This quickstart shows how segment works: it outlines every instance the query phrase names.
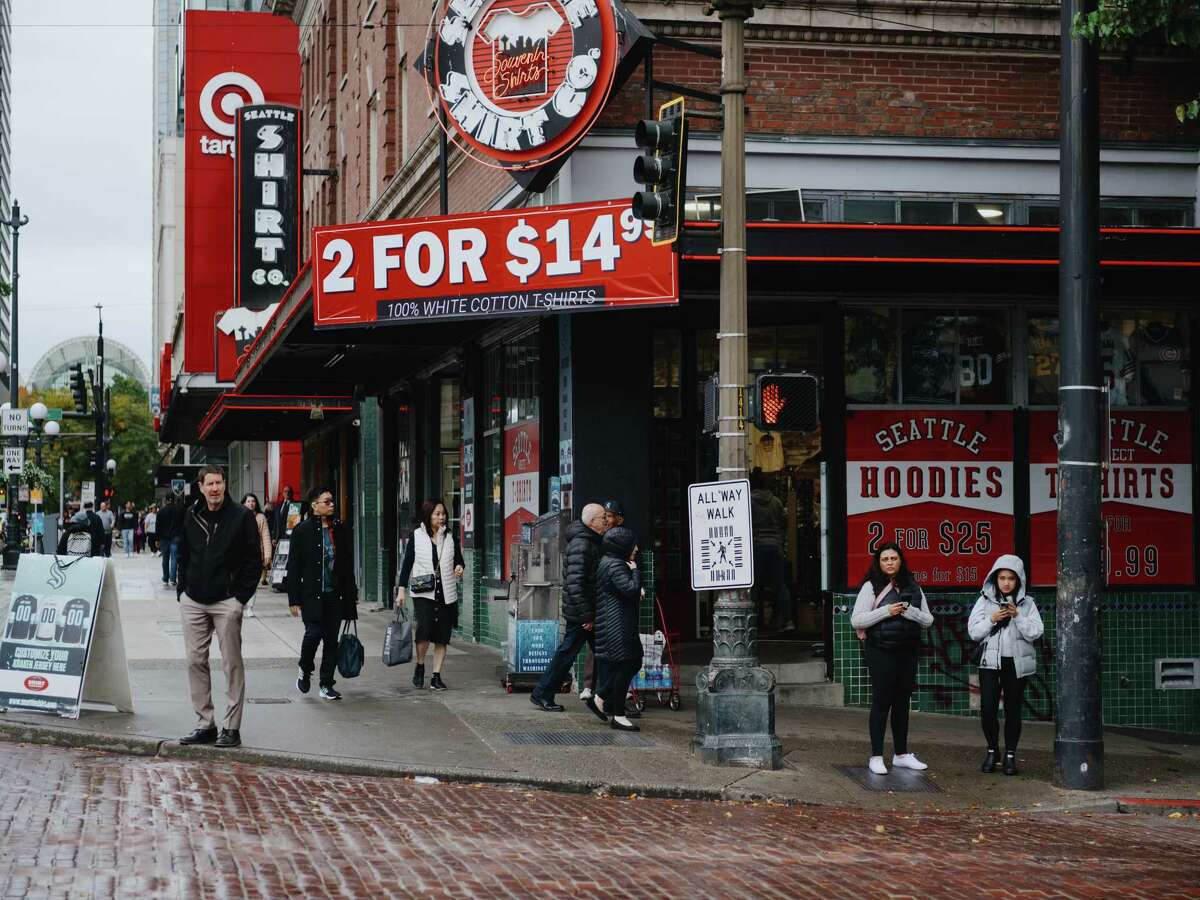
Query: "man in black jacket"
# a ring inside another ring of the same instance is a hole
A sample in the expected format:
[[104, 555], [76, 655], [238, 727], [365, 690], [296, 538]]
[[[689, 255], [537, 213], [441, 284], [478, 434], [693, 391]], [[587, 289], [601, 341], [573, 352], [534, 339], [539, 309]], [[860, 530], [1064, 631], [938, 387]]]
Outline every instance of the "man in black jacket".
[[570, 524], [566, 530], [567, 545], [563, 558], [562, 614], [566, 625], [565, 632], [550, 665], [531, 694], [531, 703], [546, 711], [561, 711], [565, 708], [555, 702], [555, 693], [565, 679], [583, 645], [594, 647], [595, 590], [596, 570], [601, 556], [602, 536], [605, 530], [605, 510], [598, 503], [584, 505], [580, 520]]
[[[263, 560], [257, 525], [250, 511], [227, 496], [224, 471], [218, 466], [204, 466], [198, 474], [202, 499], [183, 511], [179, 529], [177, 597], [180, 601], [191, 697], [199, 722], [197, 728], [179, 742], [189, 744], [215, 743], [219, 748], [240, 746], [240, 727], [245, 689], [244, 670], [241, 648], [241, 630], [244, 607], [256, 590]], [[227, 706], [219, 735], [215, 725], [209, 662], [209, 651], [214, 630], [219, 643], [226, 682]]]
[[294, 528], [290, 539], [286, 582], [291, 616], [301, 615], [304, 627], [299, 664], [298, 690], [305, 694], [309, 693], [317, 646], [323, 646], [319, 678], [320, 698], [328, 700], [340, 700], [342, 695], [334, 689], [340, 627], [342, 620], [356, 620], [357, 587], [354, 580], [353, 541], [348, 528], [334, 518], [334, 496], [329, 488], [322, 486], [309, 491], [308, 499], [312, 514]]

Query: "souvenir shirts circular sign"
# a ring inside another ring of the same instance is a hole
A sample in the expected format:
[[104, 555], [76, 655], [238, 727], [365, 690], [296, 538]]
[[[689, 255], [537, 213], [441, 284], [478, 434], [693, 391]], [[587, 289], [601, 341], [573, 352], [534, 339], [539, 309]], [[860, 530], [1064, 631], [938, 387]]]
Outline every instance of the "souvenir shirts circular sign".
[[482, 162], [509, 169], [527, 169], [541, 166], [568, 152], [586, 134], [605, 105], [613, 85], [617, 51], [616, 19], [610, 0], [439, 0], [431, 26], [428, 61], [435, 103], [442, 105], [447, 123], [454, 125], [465, 151]]

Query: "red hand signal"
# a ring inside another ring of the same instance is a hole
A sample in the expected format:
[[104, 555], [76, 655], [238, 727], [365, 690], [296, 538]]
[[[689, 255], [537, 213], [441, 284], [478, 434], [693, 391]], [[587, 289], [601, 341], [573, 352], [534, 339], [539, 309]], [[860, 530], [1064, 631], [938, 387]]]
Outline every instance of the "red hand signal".
[[773, 425], [778, 424], [780, 414], [787, 403], [786, 398], [782, 398], [779, 383], [768, 383], [762, 388], [761, 403], [764, 423]]

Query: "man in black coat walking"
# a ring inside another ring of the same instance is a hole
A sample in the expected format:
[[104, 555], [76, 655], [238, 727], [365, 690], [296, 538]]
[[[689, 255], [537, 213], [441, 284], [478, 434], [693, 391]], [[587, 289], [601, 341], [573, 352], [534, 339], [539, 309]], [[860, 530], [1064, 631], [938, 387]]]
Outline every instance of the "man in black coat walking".
[[596, 571], [601, 555], [602, 539], [605, 529], [605, 510], [600, 504], [591, 503], [583, 507], [580, 520], [570, 524], [566, 530], [567, 545], [563, 559], [562, 614], [566, 625], [565, 632], [549, 667], [531, 694], [531, 703], [546, 711], [561, 711], [565, 708], [555, 702], [555, 695], [583, 646], [594, 647], [595, 591]]
[[331, 490], [322, 486], [309, 492], [308, 498], [312, 514], [294, 528], [290, 540], [286, 581], [290, 611], [293, 616], [300, 615], [304, 624], [297, 687], [301, 693], [309, 693], [317, 646], [323, 646], [319, 678], [320, 698], [333, 701], [341, 699], [341, 694], [334, 689], [340, 627], [343, 620], [356, 620], [357, 588], [354, 578], [353, 541], [348, 528], [334, 518], [334, 498]]
[[178, 548], [177, 539], [179, 527], [184, 509], [182, 502], [171, 496], [166, 501], [158, 513], [156, 521], [156, 532], [161, 549], [162, 581], [164, 585], [176, 583], [177, 578], [177, 570]]
[[[215, 743], [219, 748], [240, 746], [240, 728], [245, 690], [244, 668], [241, 649], [241, 628], [245, 605], [256, 592], [262, 559], [258, 527], [250, 511], [227, 495], [224, 471], [218, 466], [203, 466], [199, 473], [201, 500], [183, 512], [179, 531], [177, 598], [180, 603], [192, 703], [199, 720], [198, 728], [179, 742], [190, 744]], [[218, 639], [226, 682], [226, 712], [218, 735], [212, 702], [209, 651], [214, 631]]]

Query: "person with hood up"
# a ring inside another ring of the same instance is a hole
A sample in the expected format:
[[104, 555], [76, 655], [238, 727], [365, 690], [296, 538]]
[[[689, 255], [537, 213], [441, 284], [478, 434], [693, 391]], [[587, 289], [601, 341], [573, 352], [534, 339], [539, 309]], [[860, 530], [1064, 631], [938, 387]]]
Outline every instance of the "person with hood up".
[[868, 767], [874, 774], [885, 775], [888, 771], [882, 756], [885, 729], [890, 714], [894, 747], [892, 766], [923, 771], [928, 766], [907, 749], [910, 697], [915, 685], [921, 632], [933, 624], [923, 591], [911, 576], [899, 545], [889, 542], [876, 549], [853, 608], [851, 623], [864, 643], [864, 658], [870, 674], [872, 689], [872, 705], [869, 717], [869, 730], [872, 747]]
[[598, 683], [596, 695], [586, 701], [589, 708], [603, 720], [611, 718], [610, 727], [623, 731], [640, 731], [625, 715], [626, 696], [632, 680], [641, 667], [643, 656], [639, 625], [639, 609], [641, 597], [641, 579], [635, 559], [638, 551], [636, 534], [630, 529], [618, 526], [608, 530], [603, 537], [603, 554], [597, 569], [596, 584], [595, 651], [597, 659], [603, 666], [603, 684]]
[[980, 769], [983, 773], [992, 773], [996, 769], [999, 731], [998, 706], [1002, 695], [1005, 709], [1005, 748], [1003, 771], [1005, 775], [1017, 775], [1016, 752], [1021, 732], [1024, 689], [1029, 677], [1036, 672], [1037, 656], [1033, 643], [1043, 635], [1044, 626], [1034, 600], [1025, 593], [1026, 577], [1022, 560], [1017, 555], [1002, 555], [994, 562], [968, 620], [968, 633], [972, 639], [982, 644], [979, 668], [981, 722], [987, 745], [986, 755]]
[[555, 693], [562, 684], [583, 647], [596, 648], [594, 631], [596, 574], [602, 551], [602, 536], [607, 528], [605, 508], [593, 502], [583, 507], [580, 519], [567, 526], [565, 537], [567, 542], [562, 561], [562, 614], [565, 624], [565, 631], [548, 668], [531, 693], [531, 702], [544, 711], [561, 712], [565, 707], [555, 702]]

